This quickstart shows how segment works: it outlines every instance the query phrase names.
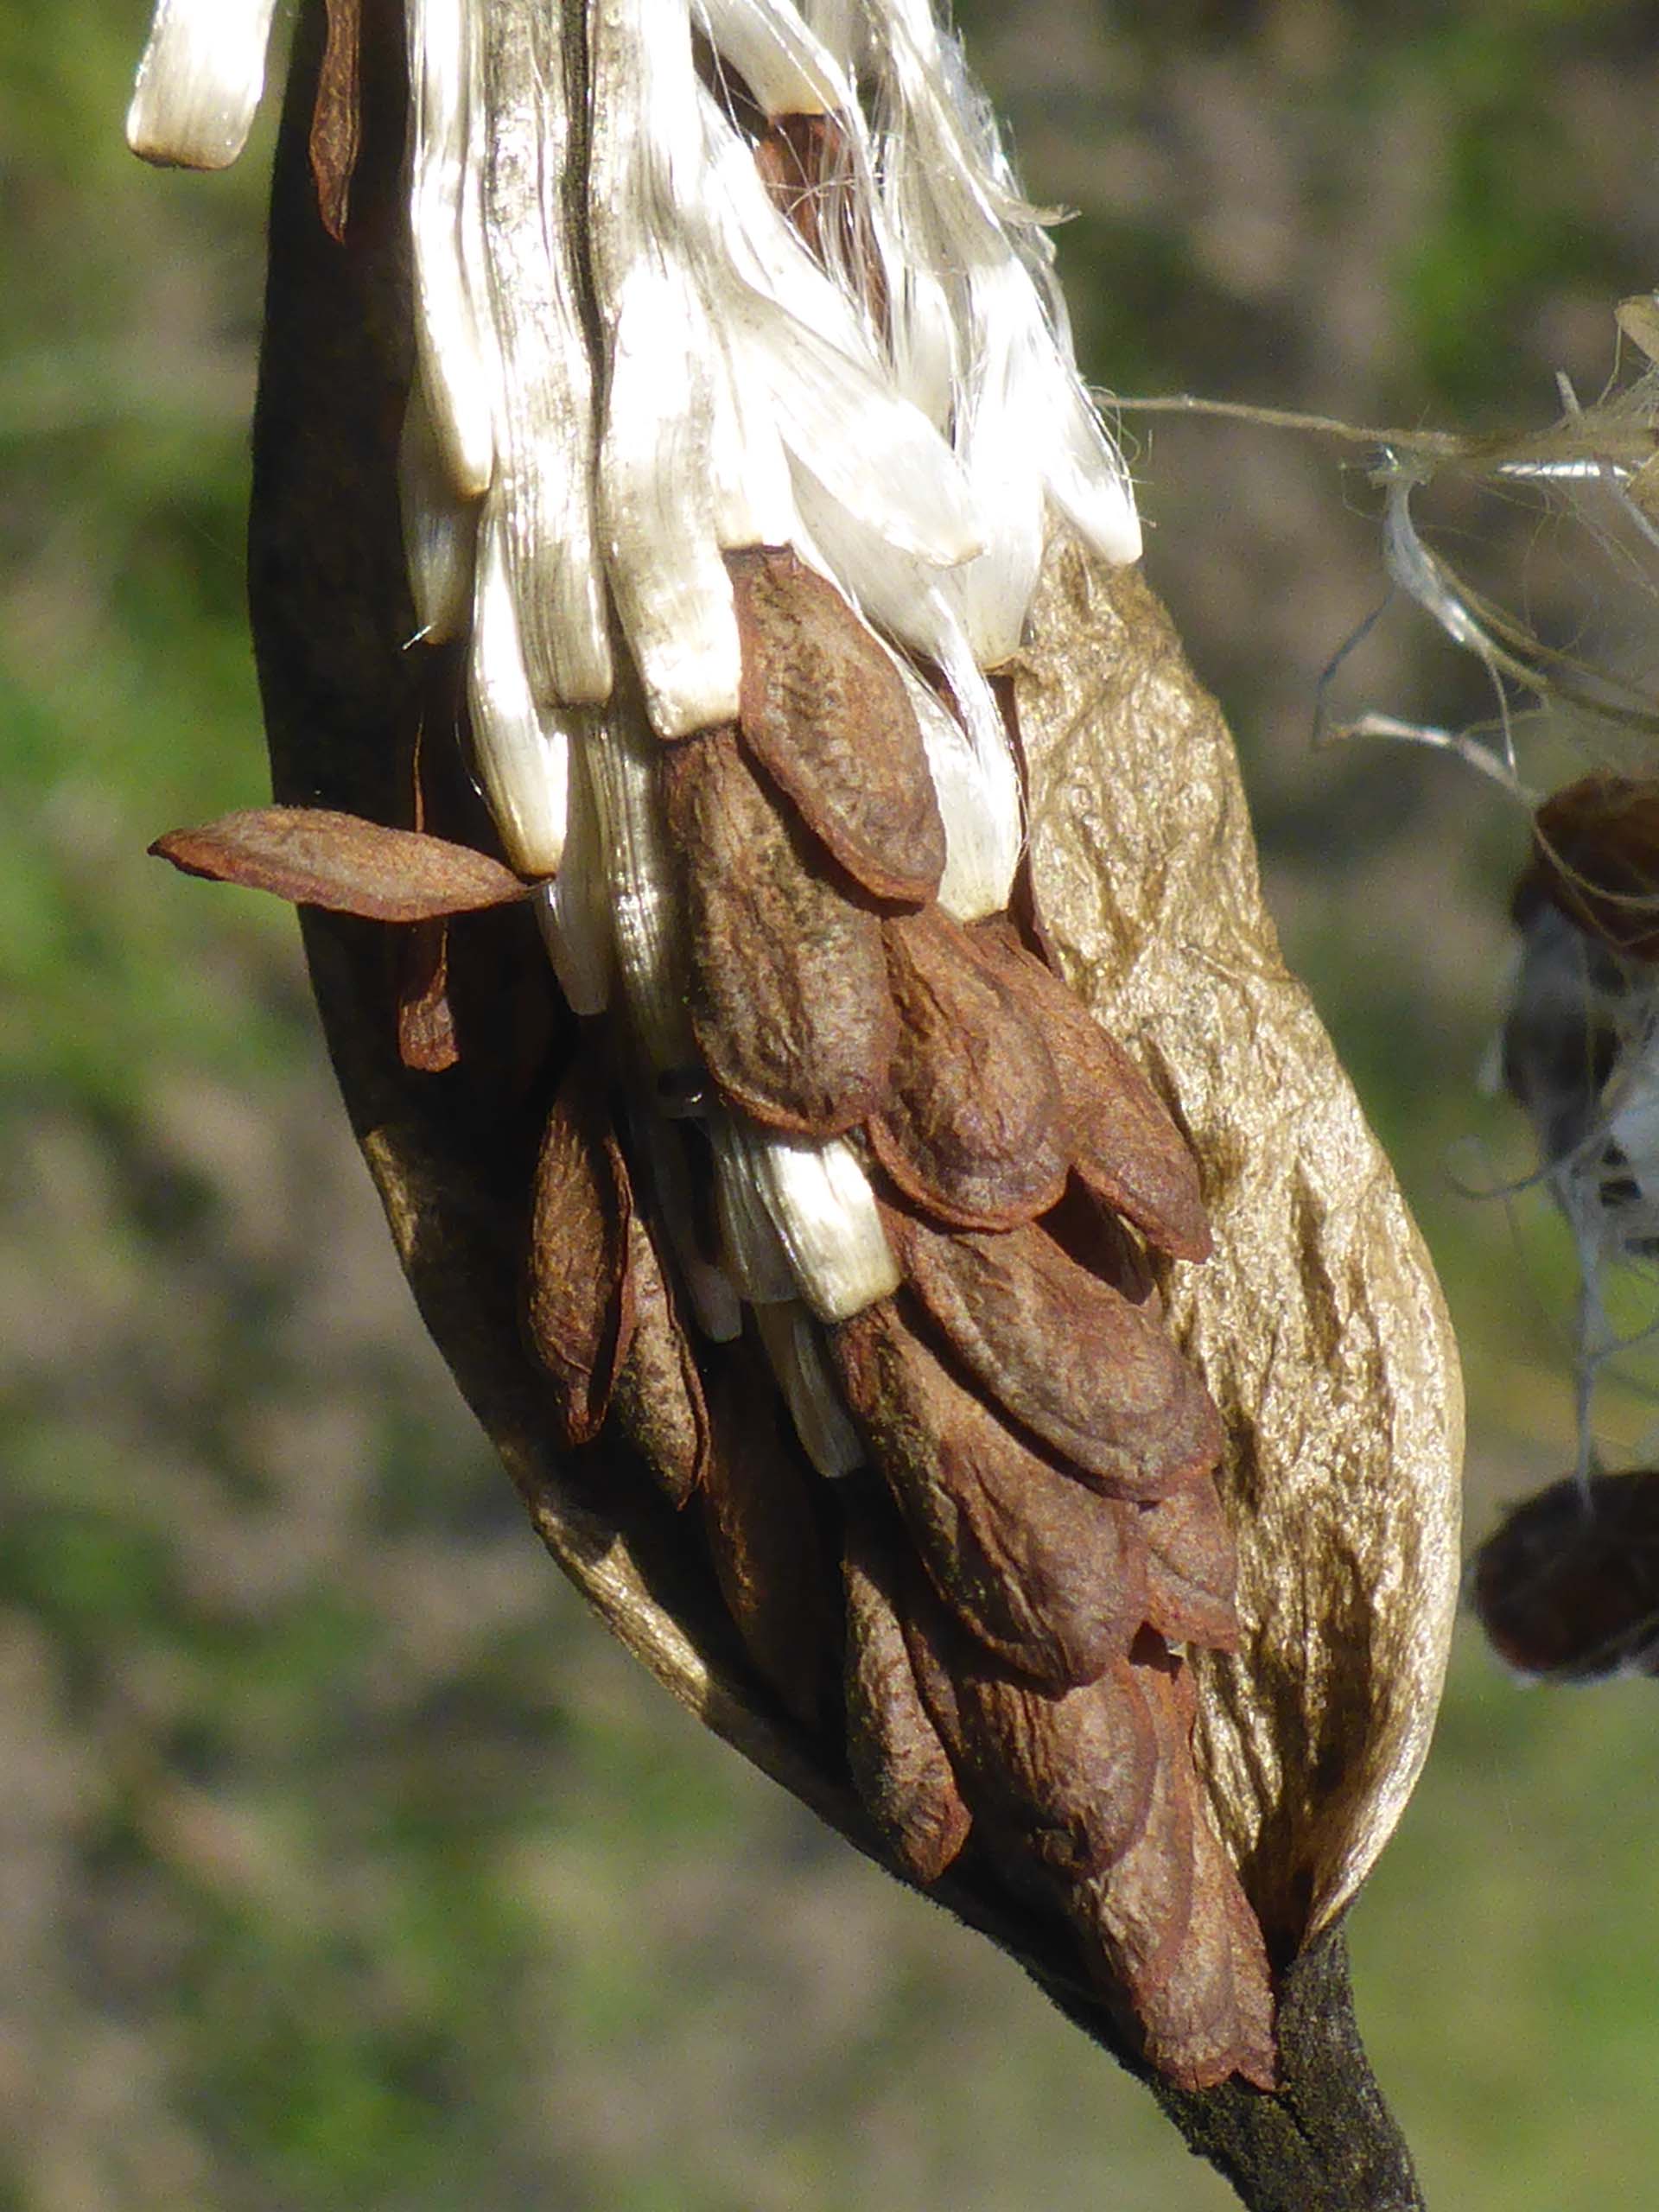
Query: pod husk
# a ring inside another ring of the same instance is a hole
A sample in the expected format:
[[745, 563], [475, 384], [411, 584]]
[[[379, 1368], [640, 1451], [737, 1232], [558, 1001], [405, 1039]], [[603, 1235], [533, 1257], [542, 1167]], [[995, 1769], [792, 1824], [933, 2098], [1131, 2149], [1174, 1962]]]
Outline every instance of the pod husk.
[[1239, 1650], [1199, 1655], [1197, 1751], [1224, 1838], [1275, 1947], [1304, 1943], [1351, 1900], [1396, 1822], [1428, 1750], [1458, 1599], [1462, 1392], [1450, 1321], [1421, 1238], [1305, 990], [1287, 971], [1262, 899], [1247, 807], [1220, 711], [1194, 683], [1169, 620], [1138, 569], [1109, 571], [1057, 537], [1032, 611], [1032, 645], [1012, 679], [1027, 772], [1032, 885], [1058, 968], [1147, 1071], [1202, 1163], [1216, 1254], [1203, 1268], [1173, 1271], [1167, 1289], [1170, 1323], [1205, 1376], [1230, 1438], [1217, 1481], [1238, 1538]]

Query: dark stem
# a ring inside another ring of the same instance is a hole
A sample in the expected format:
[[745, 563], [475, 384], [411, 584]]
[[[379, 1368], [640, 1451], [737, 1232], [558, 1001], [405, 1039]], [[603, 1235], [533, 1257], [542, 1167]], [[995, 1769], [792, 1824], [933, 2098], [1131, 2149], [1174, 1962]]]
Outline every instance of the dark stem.
[[1372, 2075], [1355, 2019], [1346, 1942], [1339, 1929], [1333, 1929], [1294, 1961], [1281, 1982], [1278, 2026], [1281, 2087], [1268, 2095], [1235, 2081], [1209, 2091], [1183, 2093], [1131, 2063], [1111, 2037], [1102, 2034], [1097, 2012], [1054, 1993], [1062, 2011], [1142, 2078], [1193, 2152], [1215, 2165], [1252, 2212], [1422, 2212], [1424, 2202], [1405, 2139]]

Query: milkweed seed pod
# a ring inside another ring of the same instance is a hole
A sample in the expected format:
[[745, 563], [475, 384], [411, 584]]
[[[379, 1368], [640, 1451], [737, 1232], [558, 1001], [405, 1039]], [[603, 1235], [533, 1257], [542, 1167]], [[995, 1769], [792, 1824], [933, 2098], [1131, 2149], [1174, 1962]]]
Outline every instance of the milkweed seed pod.
[[[1406, 2158], [1363, 2072], [1330, 1931], [1391, 1830], [1427, 1747], [1455, 1595], [1459, 1392], [1443, 1310], [1414, 1228], [1266, 918], [1230, 748], [1143, 582], [1130, 486], [1075, 374], [1044, 233], [1018, 197], [988, 116], [923, 0], [336, 0], [302, 15], [279, 168], [256, 450], [251, 594], [280, 810], [163, 843], [183, 864], [296, 896], [340, 1081], [423, 1313], [566, 1572], [676, 1694], [872, 1853], [999, 1940], [1160, 2093], [1254, 2202], [1413, 2202]], [[143, 151], [200, 158], [201, 72], [164, 8], [141, 86]]]

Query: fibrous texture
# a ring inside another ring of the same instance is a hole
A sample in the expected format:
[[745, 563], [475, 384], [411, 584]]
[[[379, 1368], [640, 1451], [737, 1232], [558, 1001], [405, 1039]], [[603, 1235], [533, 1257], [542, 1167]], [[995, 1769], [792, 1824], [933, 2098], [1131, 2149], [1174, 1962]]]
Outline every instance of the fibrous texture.
[[[1053, 731], [1034, 622], [1064, 562], [1104, 576], [1139, 551], [1128, 480], [1077, 379], [1045, 243], [956, 54], [921, 0], [407, 0], [407, 226], [413, 273], [398, 477], [409, 594], [410, 811], [499, 851], [532, 893], [540, 949], [486, 1048], [472, 1005], [455, 1007], [454, 1076], [493, 1084], [498, 1141], [477, 1157], [477, 1196], [540, 1371], [535, 1402], [584, 1503], [537, 1504], [550, 1541], [607, 1610], [626, 1576], [582, 1515], [631, 1526], [630, 1479], [666, 1496], [683, 1559], [702, 1562], [753, 1677], [812, 1746], [823, 1800], [848, 1770], [890, 1864], [1034, 1914], [1113, 2013], [1121, 2045], [1183, 2089], [1276, 2078], [1268, 1924], [1283, 1954], [1352, 1891], [1421, 1758], [1444, 1638], [1444, 1560], [1413, 1560], [1408, 1683], [1357, 1695], [1350, 1655], [1316, 1654], [1334, 1588], [1383, 1583], [1387, 1515], [1364, 1521], [1343, 1557], [1310, 1556], [1285, 1628], [1260, 1574], [1237, 1600], [1261, 1471], [1226, 1465], [1250, 1414], [1215, 1398], [1192, 1358], [1193, 1280], [1214, 1269], [1208, 1189], [1236, 1193], [1239, 1159], [1187, 1140], [1190, 1105], [1145, 1013], [1109, 1034], [1058, 971], [1039, 862]], [[1211, 1066], [1222, 1093], [1285, 1084], [1287, 1127], [1317, 1094], [1376, 1201], [1399, 1282], [1383, 1294], [1353, 1249], [1323, 1306], [1336, 1405], [1377, 1310], [1420, 1298], [1421, 1269], [1319, 1052], [1301, 1035], [1255, 1085]], [[311, 138], [327, 213], [352, 205], [328, 149], [357, 143], [339, 107], [397, 55], [334, 0], [330, 29], [362, 41], [358, 68], [325, 71]], [[1230, 907], [1196, 863], [1189, 945], [1230, 914], [1274, 979], [1245, 847]], [[657, 1583], [640, 1593], [640, 1648], [683, 1688], [687, 1637]], [[413, 1272], [429, 1265], [397, 1141], [371, 1143]], [[1255, 1652], [1300, 1636], [1314, 1688], [1240, 1689]], [[1159, 837], [1116, 832], [1090, 797], [1100, 868], [1140, 883]], [[1256, 1389], [1304, 1389], [1315, 1357], [1298, 1306], [1282, 1322], [1298, 1361]], [[433, 955], [404, 993], [425, 1038], [447, 969]], [[1260, 1306], [1322, 1225], [1303, 1221], [1258, 1275]], [[352, 874], [340, 830], [290, 896]], [[1119, 948], [1149, 972], [1161, 925], [1152, 899]], [[1189, 974], [1168, 1014], [1218, 1042]], [[245, 838], [209, 871], [263, 883]], [[416, 926], [459, 933], [454, 894]], [[1332, 1732], [1357, 1713], [1356, 1771]], [[1224, 773], [1185, 797], [1233, 804]], [[1308, 1508], [1321, 1542], [1341, 1516], [1323, 1500]]]

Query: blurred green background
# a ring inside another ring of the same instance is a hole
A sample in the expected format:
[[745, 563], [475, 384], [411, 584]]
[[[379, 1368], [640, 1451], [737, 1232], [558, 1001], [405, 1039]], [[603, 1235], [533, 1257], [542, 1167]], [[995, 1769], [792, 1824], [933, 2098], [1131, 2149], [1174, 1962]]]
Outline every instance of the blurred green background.
[[[199, 181], [143, 171], [121, 145], [140, 0], [25, 0], [0, 14], [0, 944], [6, 1231], [0, 1250], [0, 2205], [39, 2212], [307, 2212], [333, 2206], [634, 2212], [1224, 2207], [1231, 2196], [1004, 1961], [856, 1860], [636, 1676], [554, 1576], [420, 1332], [331, 1091], [286, 912], [178, 879], [143, 855], [156, 832], [264, 796], [259, 727], [242, 608], [242, 531], [270, 118], [238, 171]], [[1548, 419], [1558, 368], [1593, 394], [1611, 365], [1611, 302], [1659, 281], [1659, 7], [1529, 0], [1457, 7], [983, 0], [958, 12], [1038, 198], [1077, 210], [1059, 244], [1087, 372], [1123, 391], [1198, 391], [1383, 420], [1495, 425]], [[1473, 1134], [1513, 1167], [1518, 1133], [1474, 1085], [1498, 1006], [1518, 817], [1455, 763], [1402, 749], [1309, 750], [1319, 672], [1382, 591], [1372, 494], [1329, 453], [1269, 432], [1140, 418], [1130, 423], [1156, 581], [1239, 731], [1277, 912], [1420, 1209], [1462, 1332], [1470, 1382], [1470, 1530], [1569, 1462], [1561, 1242], [1547, 1222], [1459, 1196], [1456, 1147]], [[1363, 2024], [1436, 2205], [1477, 2212], [1646, 2203], [1659, 2163], [1659, 1929], [1651, 1786], [1659, 1705], [1647, 1683], [1571, 1694], [1518, 1688], [1464, 1635], [1428, 1777], [1351, 1926]], [[1402, 616], [1344, 670], [1349, 701], [1444, 720], [1487, 710], [1478, 677]], [[1597, 551], [1572, 528], [1522, 509], [1500, 515], [1491, 556], [1514, 601], [1594, 627]], [[1611, 1461], [1637, 1448], [1648, 1412], [1615, 1392], [1604, 1408]]]

